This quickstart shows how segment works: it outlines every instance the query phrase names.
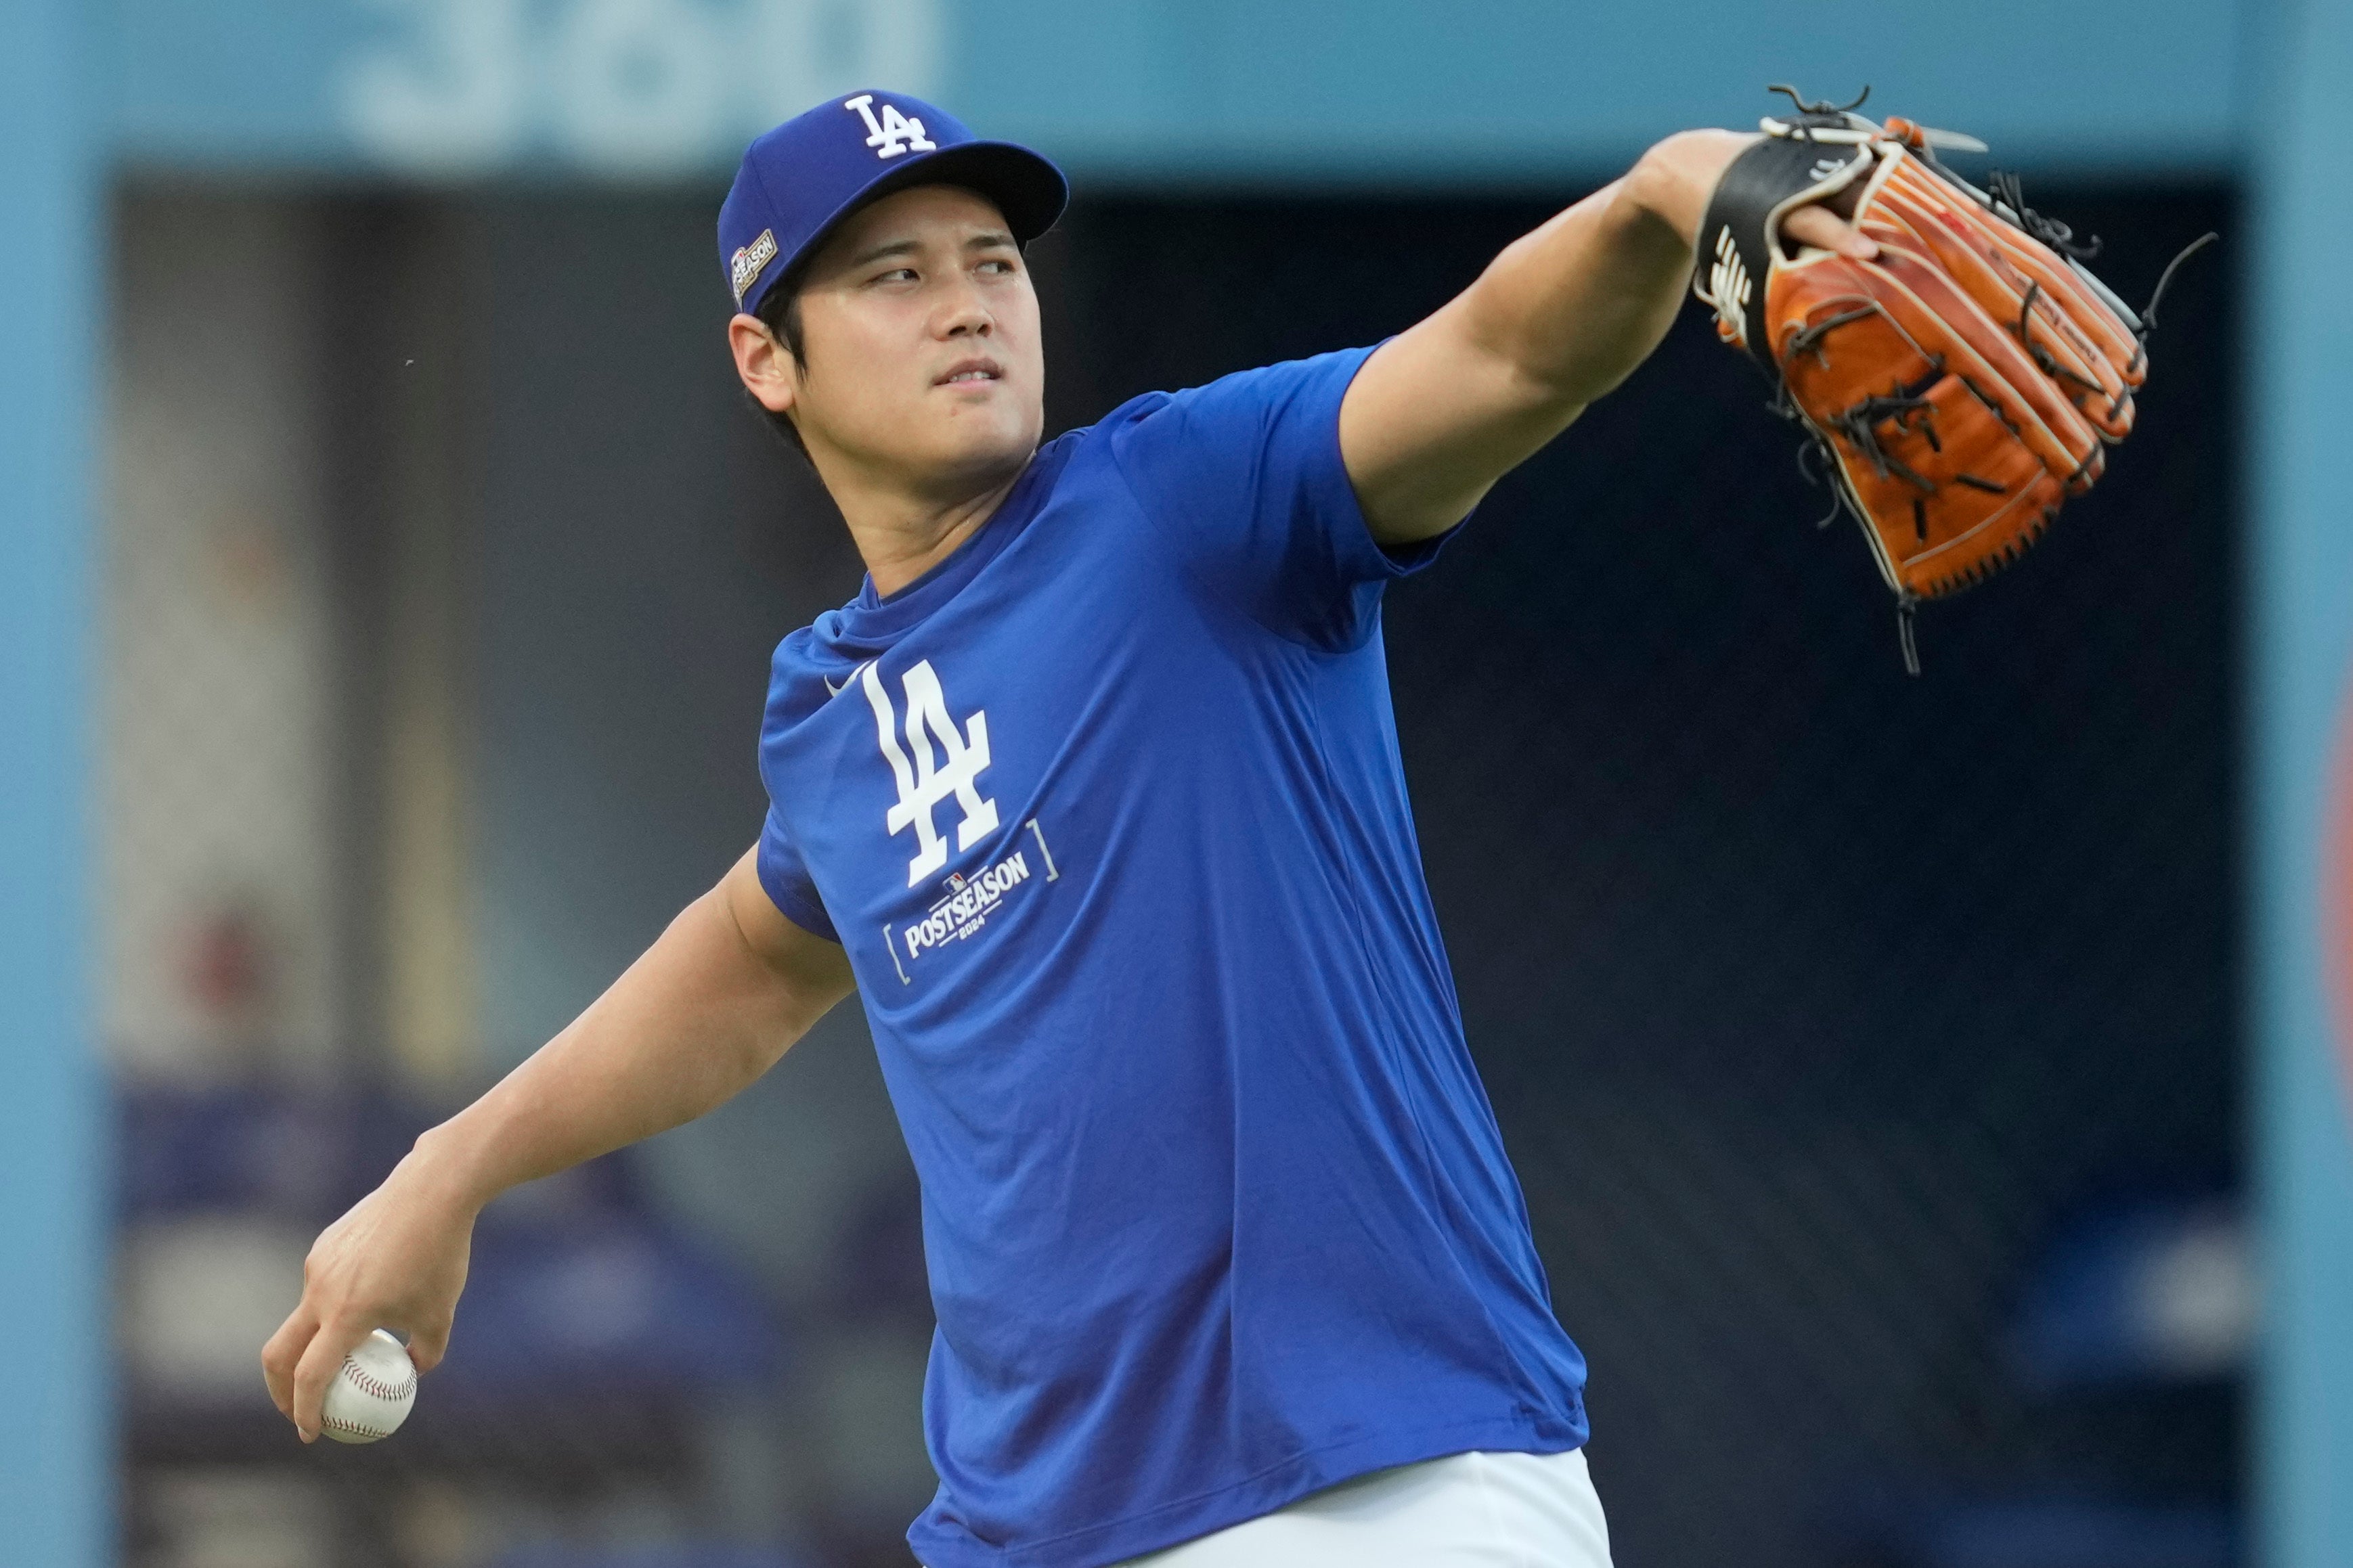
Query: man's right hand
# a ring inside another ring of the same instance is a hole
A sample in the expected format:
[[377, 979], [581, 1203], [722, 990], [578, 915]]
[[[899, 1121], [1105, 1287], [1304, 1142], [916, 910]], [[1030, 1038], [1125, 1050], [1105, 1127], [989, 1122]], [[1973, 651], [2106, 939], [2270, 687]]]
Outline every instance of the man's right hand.
[[427, 1373], [441, 1359], [466, 1276], [476, 1215], [501, 1193], [681, 1124], [717, 1107], [760, 1076], [828, 1009], [852, 992], [855, 979], [843, 949], [784, 917], [758, 879], [756, 848], [746, 850], [720, 883], [683, 910], [651, 947], [575, 1021], [467, 1109], [426, 1134], [377, 1189], [320, 1235], [306, 1260], [302, 1300], [262, 1352], [271, 1397], [308, 1442], [317, 1437], [324, 1393], [349, 1352], [377, 1327], [406, 1335], [417, 1370]]
[[378, 1187], [321, 1234], [305, 1259], [303, 1298], [264, 1348], [261, 1363], [272, 1399], [307, 1443], [318, 1437], [324, 1394], [347, 1353], [379, 1326], [405, 1336], [418, 1373], [427, 1373], [441, 1360], [467, 1273], [476, 1208], [457, 1196], [421, 1142]]

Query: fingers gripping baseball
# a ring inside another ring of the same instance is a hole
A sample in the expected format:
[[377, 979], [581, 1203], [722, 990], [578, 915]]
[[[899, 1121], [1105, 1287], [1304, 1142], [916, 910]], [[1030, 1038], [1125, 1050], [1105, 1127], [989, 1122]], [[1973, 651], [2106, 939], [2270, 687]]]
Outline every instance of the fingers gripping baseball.
[[326, 1391], [347, 1354], [369, 1331], [351, 1323], [324, 1324], [304, 1351], [293, 1376], [294, 1421], [304, 1442], [314, 1441], [319, 1435]]
[[302, 1299], [262, 1351], [263, 1370], [273, 1401], [308, 1443], [318, 1437], [325, 1394], [347, 1354], [377, 1327], [405, 1337], [418, 1373], [430, 1371], [446, 1351], [454, 1310], [466, 1279], [473, 1212], [436, 1196], [405, 1162], [386, 1182], [320, 1235], [305, 1262]]
[[262, 1357], [265, 1380], [274, 1404], [290, 1421], [294, 1415], [293, 1373], [312, 1336], [317, 1332], [318, 1322], [306, 1305], [298, 1306], [264, 1347]]

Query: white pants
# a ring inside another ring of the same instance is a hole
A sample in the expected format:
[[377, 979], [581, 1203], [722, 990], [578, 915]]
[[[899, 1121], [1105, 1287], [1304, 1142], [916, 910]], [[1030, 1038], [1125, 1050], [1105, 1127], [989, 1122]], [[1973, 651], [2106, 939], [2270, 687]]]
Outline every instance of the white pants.
[[1121, 1568], [1610, 1568], [1606, 1523], [1581, 1449], [1549, 1455], [1475, 1452], [1378, 1471], [1314, 1494], [1274, 1512], [1133, 1561]]

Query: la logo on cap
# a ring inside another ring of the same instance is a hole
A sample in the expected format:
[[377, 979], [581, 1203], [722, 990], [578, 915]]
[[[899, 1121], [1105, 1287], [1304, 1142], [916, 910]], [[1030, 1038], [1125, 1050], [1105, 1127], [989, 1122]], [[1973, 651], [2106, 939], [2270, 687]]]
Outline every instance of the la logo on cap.
[[865, 144], [877, 150], [878, 158], [890, 159], [912, 151], [934, 151], [936, 144], [928, 139], [922, 120], [904, 117], [896, 106], [883, 103], [879, 120], [873, 109], [874, 98], [871, 93], [860, 95], [844, 101], [843, 110], [860, 114], [870, 132]]

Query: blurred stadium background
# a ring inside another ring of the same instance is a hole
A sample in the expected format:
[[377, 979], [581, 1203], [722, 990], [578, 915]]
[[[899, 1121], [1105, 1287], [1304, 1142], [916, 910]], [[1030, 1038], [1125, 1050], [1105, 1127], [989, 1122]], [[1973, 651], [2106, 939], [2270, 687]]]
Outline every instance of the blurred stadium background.
[[1904, 679], [1883, 591], [1845, 524], [1829, 532], [1753, 378], [1692, 313], [1634, 381], [1497, 491], [1441, 568], [1394, 594], [1388, 621], [1401, 735], [1472, 1037], [1524, 1178], [1564, 1320], [1593, 1361], [1594, 1462], [1624, 1568], [2342, 1568], [2353, 1551], [2353, 1173], [2324, 993], [2326, 782], [2353, 626], [2344, 364], [2353, 20], [2321, 3], [1753, 7], [1004, 0], [8, 0], [0, 20], [0, 270], [11, 327], [0, 371], [0, 966], [11, 1080], [0, 1088], [0, 1562], [33, 1568], [854, 1568], [908, 1561], [899, 1532], [932, 1489], [916, 1404], [929, 1326], [910, 1173], [854, 1007], [839, 1010], [750, 1094], [704, 1122], [505, 1200], [487, 1215], [450, 1358], [393, 1443], [300, 1447], [259, 1388], [257, 1348], [295, 1299], [307, 1241], [442, 1115], [560, 1027], [754, 836], [763, 802], [752, 756], [769, 647], [856, 586], [860, 568], [821, 492], [743, 404], [723, 350], [712, 219], [743, 141], [830, 90], [887, 81], [1064, 160], [1079, 199], [1033, 256], [1048, 312], [1050, 426], [1082, 425], [1132, 394], [1398, 331], [1466, 283], [1496, 248], [1683, 124], [1749, 122], [1777, 79], [1986, 136], [2039, 205], [2109, 240], [2100, 270], [2131, 299], [2199, 232], [2227, 237], [2168, 296], [2140, 433], [2020, 574], [1921, 619], [1925, 679]]

